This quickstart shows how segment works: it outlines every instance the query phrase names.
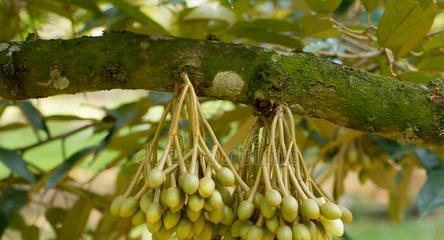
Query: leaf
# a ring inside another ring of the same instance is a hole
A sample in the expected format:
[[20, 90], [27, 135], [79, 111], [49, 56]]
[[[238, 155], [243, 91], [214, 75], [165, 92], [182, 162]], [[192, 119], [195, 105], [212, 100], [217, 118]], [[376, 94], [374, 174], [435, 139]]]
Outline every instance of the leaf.
[[0, 197], [0, 237], [4, 231], [8, 226], [18, 212], [18, 210], [22, 208], [28, 201], [28, 194], [26, 191], [13, 188], [9, 187], [4, 188]]
[[70, 4], [71, 2], [72, 4], [88, 10], [97, 15], [101, 15], [102, 12], [101, 11], [97, 5], [96, 2], [98, 1], [94, 0], [70, 0]]
[[234, 13], [228, 8], [222, 6], [218, 4], [202, 4], [195, 8], [190, 11], [183, 19], [185, 21], [202, 21], [217, 20], [224, 21], [230, 25], [230, 26], [234, 24], [236, 20], [236, 17]]
[[108, 212], [106, 212], [101, 219], [99, 223], [92, 236], [94, 240], [116, 240], [121, 239], [122, 236], [127, 235], [132, 228], [133, 227], [130, 220], [128, 219], [117, 218], [113, 216]]
[[12, 4], [2, 3], [4, 4], [0, 4], [0, 23], [8, 23], [6, 24], [2, 24], [2, 28], [0, 32], [0, 43], [3, 42], [8, 42], [12, 40], [18, 33], [20, 30], [20, 22], [19, 13], [14, 10], [14, 6]]
[[421, 163], [423, 167], [427, 170], [429, 170], [443, 166], [443, 163], [438, 155], [435, 154], [428, 149], [426, 148], [418, 148], [414, 150], [416, 156]]
[[62, 226], [57, 236], [57, 240], [76, 240], [81, 239], [82, 233], [84, 232], [90, 213], [93, 208], [93, 206], [89, 199], [83, 198], [79, 198], [75, 203], [71, 209], [67, 211], [63, 221]]
[[300, 18], [295, 21], [295, 27], [294, 32], [300, 37], [328, 38], [337, 36], [341, 35], [339, 31], [333, 28], [333, 23], [321, 16], [317, 15], [311, 16], [305, 16]]
[[444, 167], [442, 166], [439, 168], [428, 171], [428, 175], [426, 183], [422, 187], [417, 198], [417, 203], [422, 216], [424, 216], [428, 214], [440, 206], [444, 205], [444, 188], [441, 186], [444, 182]]
[[72, 15], [70, 11], [68, 10], [69, 5], [68, 3], [63, 1], [43, 0], [26, 0], [28, 7], [32, 9], [47, 11], [57, 14], [68, 19], [70, 19]]
[[45, 186], [45, 190], [46, 190], [52, 187], [68, 173], [76, 163], [90, 153], [96, 148], [94, 147], [87, 147], [87, 148], [80, 150], [73, 154], [65, 161], [53, 171], [46, 181]]
[[424, 59], [417, 64], [418, 69], [422, 70], [423, 71], [432, 71], [439, 72], [444, 71], [444, 56], [440, 55], [442, 56], [433, 57]]
[[[430, 17], [417, 1], [411, 0], [397, 0], [395, 1], [391, 1], [386, 4], [384, 13], [380, 20], [377, 32], [378, 43], [383, 47], [395, 49], [393, 48], [399, 47], [412, 39], [412, 36], [420, 35], [423, 37], [424, 29], [422, 28], [426, 28], [425, 23], [427, 23]], [[402, 51], [406, 53], [406, 50]], [[411, 50], [412, 46], [409, 47]]]
[[361, 0], [362, 3], [366, 10], [366, 11], [371, 12], [377, 8], [380, 3], [380, 0]]
[[436, 35], [431, 37], [424, 45], [423, 50], [424, 48], [424, 52], [428, 52], [435, 49], [442, 48], [444, 47], [444, 32], [440, 32], [442, 33], [436, 34]]
[[428, 83], [431, 81], [437, 79], [432, 74], [425, 72], [416, 71], [414, 72], [405, 72], [398, 75], [399, 79], [410, 82], [415, 83], [427, 84]]
[[21, 233], [22, 239], [31, 240], [39, 240], [40, 238], [40, 230], [38, 227], [31, 225], [32, 226], [27, 226], [22, 229], [21, 228]]
[[4, 164], [14, 173], [18, 175], [26, 180], [31, 183], [35, 183], [35, 178], [34, 176], [27, 167], [27, 165], [25, 161], [20, 154], [16, 151], [11, 150], [2, 148], [0, 146], [0, 161]]
[[305, 0], [308, 5], [309, 5], [311, 9], [319, 13], [323, 13], [325, 14], [330, 13], [337, 9], [340, 5], [342, 1], [343, 0]]
[[410, 144], [401, 144], [393, 140], [375, 135], [369, 135], [369, 139], [370, 139], [381, 149], [385, 152], [389, 154], [390, 158], [394, 158], [393, 159], [398, 161], [404, 158], [405, 155], [407, 150], [412, 149], [414, 146]]
[[27, 101], [19, 101], [18, 105], [20, 109], [24, 114], [29, 123], [37, 130], [41, 130], [45, 132], [48, 138], [50, 137], [50, 133], [44, 118], [38, 109], [34, 107], [34, 106], [31, 102]]
[[46, 210], [45, 215], [46, 219], [51, 225], [57, 236], [58, 235], [62, 226], [64, 218], [66, 214], [66, 210], [62, 208], [50, 208]]

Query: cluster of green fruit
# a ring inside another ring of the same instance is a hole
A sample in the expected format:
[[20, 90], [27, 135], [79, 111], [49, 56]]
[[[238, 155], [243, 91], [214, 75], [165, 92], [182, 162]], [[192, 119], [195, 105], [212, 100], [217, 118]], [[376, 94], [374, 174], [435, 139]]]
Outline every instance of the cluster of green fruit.
[[[280, 105], [276, 108], [276, 112], [271, 118], [259, 117], [257, 123], [247, 138], [238, 163], [233, 164], [224, 151], [209, 124], [206, 120], [187, 75], [181, 75], [184, 82], [177, 89], [175, 97], [167, 107], [159, 123], [156, 133], [147, 148], [146, 158], [140, 166], [127, 191], [122, 195], [116, 197], [112, 203], [110, 210], [113, 215], [132, 219], [133, 225], [145, 224], [155, 239], [170, 239], [173, 235], [178, 239], [237, 239], [260, 240], [272, 239], [287, 240], [323, 240], [344, 234], [344, 224], [352, 221], [352, 215], [349, 210], [332, 202], [311, 178], [296, 142], [294, 124], [294, 120], [289, 109]], [[164, 128], [165, 120], [171, 111], [172, 116], [167, 139], [162, 148], [158, 145], [160, 133]], [[186, 128], [179, 129], [179, 122], [185, 118], [190, 125]]]

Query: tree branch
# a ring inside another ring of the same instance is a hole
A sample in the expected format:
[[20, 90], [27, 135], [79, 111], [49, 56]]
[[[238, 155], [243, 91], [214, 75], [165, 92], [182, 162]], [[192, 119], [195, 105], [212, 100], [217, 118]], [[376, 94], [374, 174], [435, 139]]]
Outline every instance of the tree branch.
[[379, 133], [411, 142], [421, 142], [438, 145], [444, 143], [444, 115], [443, 84], [439, 81], [431, 82], [427, 86], [405, 82], [389, 77], [374, 74], [328, 62], [308, 53], [292, 53], [215, 41], [205, 41], [168, 37], [143, 36], [127, 32], [112, 32], [100, 37], [85, 37], [69, 40], [37, 40], [0, 44], [0, 97], [7, 99], [21, 99], [38, 98], [61, 94], [67, 94], [112, 89], [147, 89], [171, 92], [180, 72], [187, 71], [199, 95], [229, 100], [253, 105], [260, 110], [266, 109], [274, 102], [286, 102], [295, 113], [321, 118], [344, 126], [363, 131]]

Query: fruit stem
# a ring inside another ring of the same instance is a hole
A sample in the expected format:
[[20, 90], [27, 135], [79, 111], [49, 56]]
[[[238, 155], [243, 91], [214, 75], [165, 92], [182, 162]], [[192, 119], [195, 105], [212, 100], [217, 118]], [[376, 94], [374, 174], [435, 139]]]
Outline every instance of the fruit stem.
[[262, 168], [259, 168], [258, 174], [252, 189], [248, 198], [247, 201], [252, 202], [253, 202], [255, 196], [260, 182], [262, 176], [261, 171], [262, 173]]
[[144, 168], [144, 164], [140, 164], [137, 171], [128, 188], [124, 194], [124, 197], [128, 197], [132, 191], [134, 187], [138, 181], [142, 172]]

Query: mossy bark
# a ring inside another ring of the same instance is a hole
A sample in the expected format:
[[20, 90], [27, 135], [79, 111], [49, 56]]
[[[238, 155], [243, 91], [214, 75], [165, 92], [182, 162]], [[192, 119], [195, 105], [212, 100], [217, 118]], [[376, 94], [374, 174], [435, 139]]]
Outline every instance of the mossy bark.
[[145, 36], [126, 32], [112, 32], [100, 37], [85, 37], [69, 40], [37, 40], [0, 44], [0, 96], [5, 99], [19, 99], [40, 98], [54, 95], [113, 89], [147, 89], [163, 91], [172, 91], [180, 72], [184, 71], [188, 73], [199, 95], [224, 99], [249, 104], [263, 109], [276, 102], [286, 102], [296, 113], [326, 119], [337, 124], [363, 131], [380, 133], [409, 141], [436, 144], [444, 144], [444, 120], [443, 83], [438, 81], [425, 85], [414, 84], [354, 69], [328, 62], [308, 53], [298, 53], [280, 52], [267, 49], [223, 42], [166, 37]]

